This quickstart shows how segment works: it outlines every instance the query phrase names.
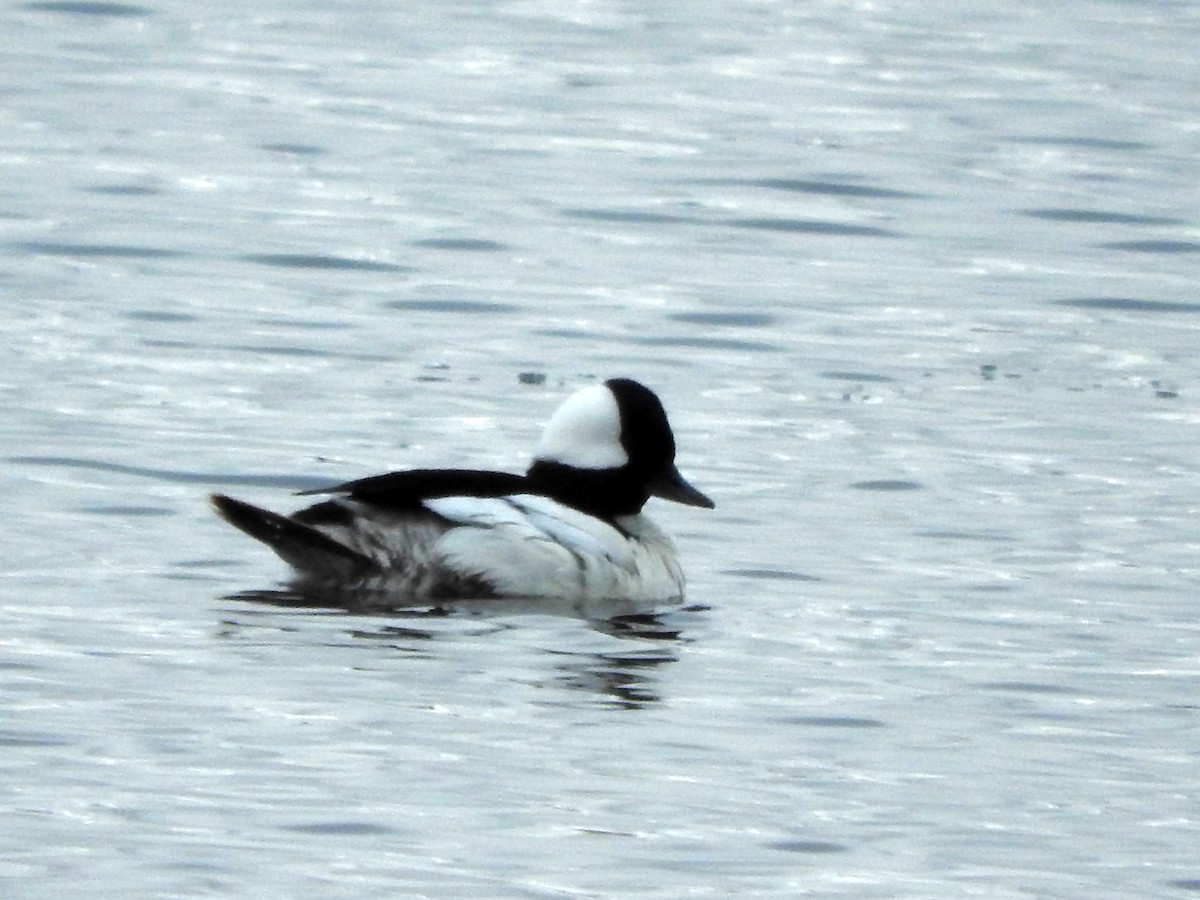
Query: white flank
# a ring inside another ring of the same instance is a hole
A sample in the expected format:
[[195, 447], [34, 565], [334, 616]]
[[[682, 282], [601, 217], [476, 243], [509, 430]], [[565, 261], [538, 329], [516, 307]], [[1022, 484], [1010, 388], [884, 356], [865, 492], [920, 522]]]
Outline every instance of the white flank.
[[424, 507], [460, 526], [450, 528], [436, 541], [434, 552], [454, 573], [484, 577], [504, 596], [653, 599], [666, 601], [682, 595], [683, 579], [670, 540], [639, 515], [622, 522], [622, 527], [632, 526], [630, 536], [600, 520], [541, 496], [522, 495], [499, 498], [450, 497], [425, 500]]
[[628, 538], [615, 528], [602, 520], [545, 497], [536, 495], [517, 495], [506, 499], [524, 512], [530, 524], [542, 531], [562, 545], [583, 555], [607, 559], [631, 573], [636, 573], [636, 562], [632, 546]]

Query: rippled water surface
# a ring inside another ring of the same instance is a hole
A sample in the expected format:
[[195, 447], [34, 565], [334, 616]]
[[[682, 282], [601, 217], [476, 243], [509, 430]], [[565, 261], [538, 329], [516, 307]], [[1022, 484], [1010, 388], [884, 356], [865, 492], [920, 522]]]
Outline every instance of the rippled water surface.
[[[1195, 3], [647, 2], [492, 2], [488, 4], [17, 2], [0, 11], [5, 77], [0, 96], [0, 291], [9, 341], [1, 360], [5, 542], [0, 599], [0, 895], [65, 896], [1131, 898], [1200, 895], [1200, 627], [1197, 622], [1200, 406], [1199, 12]], [[686, 604], [668, 610], [503, 604], [374, 616], [224, 598], [277, 587], [282, 565], [209, 513], [204, 494], [219, 489], [288, 509], [290, 491], [412, 465], [521, 468], [549, 412], [574, 387], [616, 374], [641, 378], [661, 392], [676, 425], [682, 470], [717, 501], [716, 511], [651, 506], [681, 545], [691, 584]]]

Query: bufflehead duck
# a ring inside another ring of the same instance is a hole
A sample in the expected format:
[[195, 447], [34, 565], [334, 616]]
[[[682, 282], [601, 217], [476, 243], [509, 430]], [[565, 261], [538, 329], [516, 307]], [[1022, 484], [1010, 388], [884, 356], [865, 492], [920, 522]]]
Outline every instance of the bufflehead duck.
[[671, 539], [640, 512], [650, 495], [708, 509], [714, 502], [683, 479], [675, 466], [675, 441], [660, 399], [641, 383], [623, 378], [585, 387], [567, 399], [550, 418], [526, 474], [456, 469], [418, 469], [374, 476], [303, 494], [338, 495], [286, 516], [217, 493], [210, 500], [224, 520], [264, 543], [297, 571], [297, 587], [362, 587], [416, 600], [508, 597], [667, 602], [682, 597], [684, 578]]

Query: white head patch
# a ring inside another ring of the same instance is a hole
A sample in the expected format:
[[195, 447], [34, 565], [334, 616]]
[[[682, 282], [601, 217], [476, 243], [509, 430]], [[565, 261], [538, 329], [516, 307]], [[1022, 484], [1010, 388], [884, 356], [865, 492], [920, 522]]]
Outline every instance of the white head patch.
[[561, 405], [549, 420], [535, 454], [536, 459], [587, 469], [617, 468], [628, 463], [628, 455], [620, 443], [621, 429], [620, 410], [613, 394], [605, 385], [593, 385], [577, 391]]

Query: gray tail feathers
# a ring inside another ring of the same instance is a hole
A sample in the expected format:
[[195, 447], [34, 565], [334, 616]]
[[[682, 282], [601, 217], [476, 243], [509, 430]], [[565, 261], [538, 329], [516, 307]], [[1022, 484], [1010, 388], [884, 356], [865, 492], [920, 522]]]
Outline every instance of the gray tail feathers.
[[365, 575], [376, 569], [377, 565], [369, 558], [349, 548], [321, 532], [288, 517], [221, 494], [212, 494], [210, 500], [217, 513], [230, 524], [267, 545], [282, 559], [304, 576], [331, 579], [348, 579]]

